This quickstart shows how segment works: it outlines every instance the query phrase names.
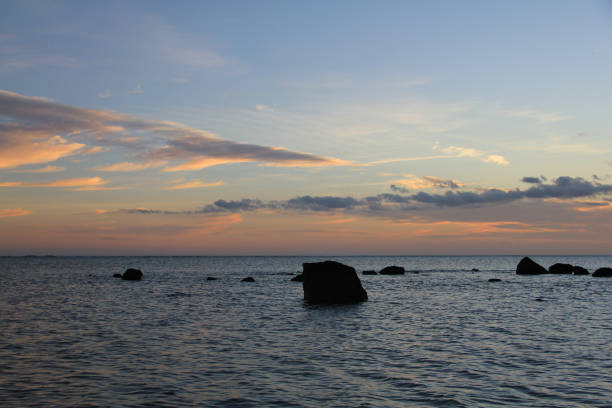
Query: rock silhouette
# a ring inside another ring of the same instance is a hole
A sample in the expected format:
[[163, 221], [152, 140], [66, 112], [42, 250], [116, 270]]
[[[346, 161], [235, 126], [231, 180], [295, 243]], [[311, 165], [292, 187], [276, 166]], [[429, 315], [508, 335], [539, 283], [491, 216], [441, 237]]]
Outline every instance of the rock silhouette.
[[247, 277], [245, 278], [244, 278], [240, 281], [245, 282], [255, 282], [255, 279], [251, 277]]
[[143, 276], [143, 274], [140, 270], [132, 268], [130, 268], [125, 271], [121, 277], [124, 280], [141, 280]]
[[361, 273], [364, 275], [377, 275], [377, 272], [374, 270], [365, 270]]
[[304, 280], [303, 274], [299, 274], [297, 275], [292, 278], [291, 277], [291, 281], [299, 282], [303, 282]]
[[477, 268], [472, 268], [471, 270], [472, 272], [476, 272], [481, 271]]
[[518, 264], [516, 268], [516, 274], [523, 275], [531, 275], [546, 274], [549, 272], [545, 268], [538, 264], [528, 257], [524, 257]]
[[303, 263], [303, 275], [304, 279], [303, 284], [304, 298], [307, 302], [317, 304], [331, 304], [354, 303], [364, 301], [368, 299], [367, 293], [362, 286], [354, 268], [335, 261], [324, 261], [326, 262], [308, 263]]
[[580, 266], [573, 266], [572, 271], [574, 275], [589, 275], [589, 273], [587, 269]]
[[553, 274], [572, 274], [573, 270], [573, 266], [571, 264], [559, 263], [555, 263], [548, 268], [548, 273]]
[[116, 273], [112, 275], [114, 276], [112, 277], [117, 278], [122, 278], [122, 274]]
[[384, 275], [398, 275], [406, 273], [404, 267], [394, 266], [387, 266], [380, 271], [379, 274]]
[[213, 281], [218, 279], [216, 277], [212, 277], [208, 276], [206, 280], [209, 281]]
[[598, 269], [592, 274], [592, 277], [612, 277], [612, 268], [607, 267], [603, 267]]
[[492, 278], [488, 279], [488, 282], [501, 282], [501, 279], [497, 278]]

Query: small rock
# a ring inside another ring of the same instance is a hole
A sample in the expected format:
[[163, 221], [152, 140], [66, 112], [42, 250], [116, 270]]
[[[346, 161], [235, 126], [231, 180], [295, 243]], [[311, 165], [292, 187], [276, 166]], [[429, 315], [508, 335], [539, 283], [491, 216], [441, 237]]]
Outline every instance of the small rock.
[[303, 274], [299, 274], [290, 279], [292, 280], [290, 281], [299, 282], [303, 282], [304, 280]]
[[572, 269], [573, 274], [576, 275], [589, 275], [589, 273], [587, 269], [580, 266], [573, 266]]
[[572, 274], [573, 268], [574, 267], [570, 264], [560, 263], [555, 263], [548, 268], [548, 273], [555, 274]]
[[535, 301], [541, 302], [545, 300], [542, 298], [537, 298], [536, 297]]
[[124, 280], [141, 280], [143, 276], [143, 274], [140, 270], [132, 268], [128, 268], [123, 274], [121, 278]]
[[490, 282], [501, 282], [501, 279], [497, 278], [491, 278], [487, 281]]
[[255, 282], [255, 279], [251, 277], [247, 277], [241, 280], [243, 282]]
[[205, 279], [208, 281], [213, 281], [218, 279], [216, 277], [212, 277], [210, 276]]
[[114, 276], [112, 277], [117, 278], [122, 278], [122, 274], [118, 273], [116, 273], [112, 275]]
[[377, 275], [377, 272], [374, 270], [365, 270], [361, 273], [364, 275]]
[[546, 274], [549, 272], [545, 268], [535, 262], [528, 257], [524, 257], [519, 263], [516, 268], [516, 274], [523, 275], [531, 275]]
[[384, 275], [396, 275], [405, 274], [405, 270], [404, 267], [394, 266], [387, 266], [380, 271], [379, 274]]
[[481, 271], [477, 268], [472, 268], [471, 270], [472, 272], [476, 272]]
[[592, 275], [594, 277], [612, 277], [612, 268], [604, 267], [596, 270]]

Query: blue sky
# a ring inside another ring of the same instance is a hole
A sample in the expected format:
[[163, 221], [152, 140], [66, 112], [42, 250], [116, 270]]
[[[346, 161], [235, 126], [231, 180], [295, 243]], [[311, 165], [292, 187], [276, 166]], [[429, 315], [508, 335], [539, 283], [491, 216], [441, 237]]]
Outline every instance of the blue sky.
[[[253, 236], [237, 248], [207, 243], [184, 250], [191, 253], [272, 253], [279, 245], [265, 227], [272, 212], [280, 229], [298, 221], [308, 226], [324, 215], [341, 221], [342, 232], [331, 223], [314, 240], [326, 243], [303, 251], [304, 242], [289, 243], [278, 250], [285, 253], [334, 251], [327, 243], [354, 237], [354, 249], [337, 245], [337, 251], [359, 253], [369, 248], [357, 238], [383, 222], [395, 223], [383, 242], [401, 237], [413, 243], [422, 238], [415, 226], [427, 222], [474, 237], [472, 246], [456, 250], [451, 241], [433, 249], [423, 244], [421, 251], [480, 253], [484, 234], [496, 235], [484, 252], [504, 252], [502, 231], [474, 234], [473, 223], [510, 222], [529, 232], [511, 231], [520, 251], [541, 242], [541, 251], [596, 251], [586, 232], [598, 216], [601, 238], [609, 232], [608, 190], [583, 188], [579, 194], [523, 195], [518, 199], [472, 203], [451, 210], [443, 205], [414, 201], [412, 205], [394, 204], [375, 214], [357, 207], [308, 210], [268, 205], [233, 211], [230, 223], [196, 211], [218, 200], [239, 201], [245, 199], [282, 202], [298, 197], [351, 197], [358, 200], [398, 191], [431, 194], [517, 189], [524, 191], [534, 184], [520, 182], [525, 177], [541, 177], [539, 184], [561, 189], [570, 187], [556, 180], [564, 175], [578, 181], [571, 188], [608, 186], [612, 157], [611, 129], [612, 3], [600, 1], [492, 2], [488, 1], [374, 2], [102, 2], [4, 1], [0, 24], [0, 90], [5, 91], [0, 119], [5, 125], [0, 153], [0, 215], [0, 236], [17, 227], [37, 229], [44, 238], [28, 247], [29, 235], [8, 246], [9, 253], [29, 250], [114, 253], [124, 247], [122, 232], [107, 226], [140, 224], [145, 213], [120, 211], [146, 207], [149, 221], [175, 227], [177, 243], [187, 239], [180, 227], [201, 216], [201, 238], [212, 234]], [[543, 214], [559, 214], [551, 223], [572, 219], [567, 231], [586, 231], [576, 242], [554, 241], [554, 232], [525, 217], [522, 207], [536, 206]], [[129, 249], [144, 254], [156, 248], [153, 243]], [[53, 219], [74, 226], [70, 233], [56, 226]], [[398, 247], [393, 252], [404, 253], [414, 247]], [[45, 116], [33, 114], [44, 105]], [[74, 242], [90, 243], [74, 250]]]

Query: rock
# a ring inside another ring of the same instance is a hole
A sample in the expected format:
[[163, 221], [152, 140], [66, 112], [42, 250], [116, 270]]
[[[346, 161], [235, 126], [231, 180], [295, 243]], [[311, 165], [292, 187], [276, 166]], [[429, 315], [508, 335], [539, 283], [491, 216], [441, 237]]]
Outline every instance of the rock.
[[304, 299], [308, 302], [317, 304], [322, 303], [332, 304], [335, 303], [354, 303], [364, 301], [368, 299], [367, 293], [362, 286], [354, 268], [334, 261], [324, 261], [326, 262], [308, 263], [303, 263], [303, 275], [304, 279], [303, 283]]
[[205, 279], [208, 281], [213, 281], [218, 279], [215, 277], [210, 277], [210, 276]]
[[123, 274], [121, 278], [124, 280], [141, 280], [143, 276], [143, 274], [140, 270], [132, 268], [128, 268]]
[[549, 272], [545, 268], [535, 262], [528, 257], [524, 257], [518, 264], [516, 268], [516, 274], [523, 275], [531, 275], [546, 274]]
[[592, 275], [592, 277], [612, 277], [612, 268], [604, 267], [596, 270]]
[[537, 298], [536, 297], [535, 301], [541, 302], [545, 300], [542, 298]]
[[122, 278], [122, 274], [116, 273], [112, 275], [114, 276], [112, 277], [117, 278]]
[[396, 266], [387, 266], [380, 271], [379, 274], [384, 275], [397, 275], [404, 274], [406, 270], [402, 267]]
[[255, 279], [251, 277], [247, 277], [241, 280], [243, 282], [255, 282]]
[[501, 282], [501, 279], [497, 278], [491, 278], [487, 281], [490, 282]]
[[290, 281], [299, 282], [303, 282], [304, 280], [303, 274], [299, 274], [290, 279], [292, 280]]
[[555, 263], [548, 268], [548, 273], [553, 274], [572, 274], [573, 268], [574, 267], [570, 264], [560, 263]]
[[589, 275], [589, 273], [587, 269], [580, 266], [573, 266], [572, 269], [573, 274], [576, 275]]
[[472, 268], [471, 270], [472, 272], [476, 272], [481, 271], [477, 268]]
[[361, 273], [364, 275], [377, 275], [377, 272], [374, 270], [365, 270]]

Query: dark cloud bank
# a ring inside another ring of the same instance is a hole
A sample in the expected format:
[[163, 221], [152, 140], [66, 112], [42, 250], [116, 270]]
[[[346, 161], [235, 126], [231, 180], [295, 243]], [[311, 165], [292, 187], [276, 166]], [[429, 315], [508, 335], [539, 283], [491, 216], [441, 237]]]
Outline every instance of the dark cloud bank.
[[152, 214], [205, 214], [246, 212], [266, 209], [323, 212], [330, 212], [342, 210], [349, 211], [381, 212], [391, 208], [395, 210], [399, 209], [407, 211], [432, 207], [467, 207], [503, 203], [524, 199], [544, 199], [548, 198], [569, 199], [598, 196], [612, 192], [612, 185], [588, 181], [579, 177], [562, 176], [554, 180], [552, 184], [545, 184], [541, 178], [527, 177], [522, 179], [533, 180], [526, 183], [536, 184], [528, 189], [515, 189], [511, 190], [491, 189], [479, 191], [448, 191], [442, 194], [438, 193], [419, 192], [407, 195], [386, 193], [359, 199], [351, 197], [323, 196], [300, 196], [284, 201], [264, 201], [256, 199], [228, 200], [218, 200], [194, 211], [180, 212], [163, 211], [144, 209], [121, 210], [122, 212]]

